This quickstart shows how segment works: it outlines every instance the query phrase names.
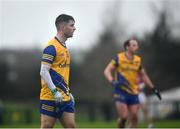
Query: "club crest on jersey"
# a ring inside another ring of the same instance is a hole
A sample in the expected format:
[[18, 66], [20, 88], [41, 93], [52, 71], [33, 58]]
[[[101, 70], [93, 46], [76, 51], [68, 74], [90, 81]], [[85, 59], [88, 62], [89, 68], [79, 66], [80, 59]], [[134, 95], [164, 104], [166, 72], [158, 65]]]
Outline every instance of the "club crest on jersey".
[[66, 61], [64, 64], [60, 64], [59, 67], [62, 68], [69, 67], [70, 65], [71, 64], [67, 64]]

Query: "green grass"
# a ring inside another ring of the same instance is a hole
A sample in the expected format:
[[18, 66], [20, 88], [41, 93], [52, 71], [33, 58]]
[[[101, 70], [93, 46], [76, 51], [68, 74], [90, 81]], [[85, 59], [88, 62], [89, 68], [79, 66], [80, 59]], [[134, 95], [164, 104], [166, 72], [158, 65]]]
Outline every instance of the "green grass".
[[180, 120], [163, 120], [165, 121], [161, 121], [155, 122], [155, 127], [160, 128], [164, 127], [167, 128], [180, 128]]
[[[37, 109], [37, 107], [27, 106], [27, 105], [7, 103], [6, 106], [6, 111], [4, 112], [5, 114], [3, 118], [4, 125], [0, 125], [0, 128], [39, 128], [40, 126], [40, 114]], [[115, 120], [110, 122], [106, 122], [100, 117], [96, 118], [97, 121], [95, 122], [90, 122], [89, 123], [87, 114], [83, 113], [76, 115], [76, 123], [78, 128], [115, 128], [117, 127], [116, 122]], [[178, 120], [167, 120], [155, 121], [154, 126], [155, 124], [155, 128], [180, 128], [180, 119]], [[147, 126], [147, 125], [143, 123], [139, 123], [138, 126], [140, 128], [146, 128]], [[32, 124], [24, 124], [29, 120], [27, 119], [29, 115], [27, 114], [31, 114], [30, 119], [31, 117], [30, 122], [31, 120]], [[61, 126], [58, 122], [57, 123], [55, 126], [55, 127], [60, 128]], [[29, 113], [27, 112], [30, 111]]]
[[[116, 127], [116, 123], [115, 121], [107, 122], [102, 121], [94, 122], [83, 122], [77, 121], [77, 127], [80, 128], [116, 128], [117, 126]], [[153, 124], [155, 124], [155, 128], [180, 128], [180, 120], [163, 120], [161, 121], [157, 121]], [[0, 128], [39, 128], [40, 126], [40, 124], [38, 123], [36, 124], [12, 124], [4, 125], [0, 125]], [[141, 123], [137, 126], [140, 128], [144, 128], [148, 127], [143, 123]], [[61, 127], [59, 123], [58, 122], [55, 126], [56, 128], [60, 128]]]

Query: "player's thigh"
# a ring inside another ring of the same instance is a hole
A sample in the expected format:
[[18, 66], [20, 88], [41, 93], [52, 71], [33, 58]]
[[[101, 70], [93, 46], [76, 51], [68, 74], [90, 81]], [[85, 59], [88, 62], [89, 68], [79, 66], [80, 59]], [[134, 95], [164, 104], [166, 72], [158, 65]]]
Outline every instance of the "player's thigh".
[[75, 126], [75, 114], [70, 112], [63, 112], [62, 117], [61, 115], [60, 121], [64, 128], [75, 128], [76, 124]]
[[52, 128], [54, 125], [56, 121], [56, 119], [57, 118], [53, 117], [47, 115], [41, 114], [41, 128]]
[[126, 118], [128, 115], [128, 108], [127, 104], [117, 101], [116, 100], [115, 104], [117, 112], [120, 117]]
[[139, 110], [140, 104], [132, 104], [134, 105], [130, 105], [128, 106], [130, 115], [133, 116], [137, 116]]

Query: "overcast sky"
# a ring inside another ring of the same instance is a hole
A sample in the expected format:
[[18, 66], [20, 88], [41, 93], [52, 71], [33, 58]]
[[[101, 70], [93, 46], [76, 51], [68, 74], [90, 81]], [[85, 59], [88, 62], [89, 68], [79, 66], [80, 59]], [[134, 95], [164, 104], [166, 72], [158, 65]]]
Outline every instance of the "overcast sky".
[[[103, 18], [108, 7], [112, 6], [115, 0], [0, 0], [0, 48], [20, 48], [37, 47], [42, 48], [46, 43], [46, 42], [56, 35], [56, 30], [54, 24], [55, 19], [58, 15], [62, 13], [66, 13], [71, 15], [75, 18], [76, 24], [75, 22], [76, 30], [73, 38], [67, 40], [67, 46], [71, 48], [81, 49], [85, 49], [90, 47], [94, 44], [98, 37], [105, 27], [103, 25]], [[122, 2], [119, 16], [127, 26], [127, 30], [128, 34], [136, 33], [142, 35], [144, 31], [149, 31], [153, 28], [154, 24], [149, 6], [149, 2], [154, 0], [118, 0]]]

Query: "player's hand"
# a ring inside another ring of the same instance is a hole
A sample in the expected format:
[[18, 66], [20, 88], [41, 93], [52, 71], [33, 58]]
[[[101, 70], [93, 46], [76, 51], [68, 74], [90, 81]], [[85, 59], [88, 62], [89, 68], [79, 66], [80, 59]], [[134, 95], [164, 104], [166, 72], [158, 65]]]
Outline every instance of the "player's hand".
[[73, 96], [70, 92], [70, 96], [69, 94], [71, 101], [73, 101], [75, 104], [75, 101]]
[[119, 81], [115, 80], [114, 79], [111, 83], [112, 86], [115, 87], [120, 85]]
[[154, 87], [152, 90], [153, 92], [158, 98], [160, 101], [162, 99], [161, 95], [158, 89]]
[[53, 91], [52, 89], [52, 94], [53, 94], [56, 102], [62, 102], [63, 101], [63, 97], [61, 93], [58, 91], [56, 90], [58, 89], [54, 89]]

